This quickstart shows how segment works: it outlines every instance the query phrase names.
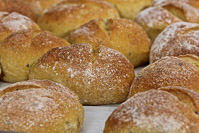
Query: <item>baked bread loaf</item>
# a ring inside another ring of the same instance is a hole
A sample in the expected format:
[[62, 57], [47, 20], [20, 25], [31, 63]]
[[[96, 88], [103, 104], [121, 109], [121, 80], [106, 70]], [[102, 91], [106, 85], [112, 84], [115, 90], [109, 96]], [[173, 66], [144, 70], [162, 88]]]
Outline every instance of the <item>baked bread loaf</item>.
[[104, 133], [198, 133], [199, 129], [198, 124], [199, 126], [199, 118], [198, 114], [199, 108], [199, 94], [195, 92], [185, 88], [181, 87], [170, 86], [168, 87], [161, 88], [158, 90], [150, 90], [137, 94], [121, 105], [111, 114], [106, 122]]
[[80, 129], [82, 125], [84, 117], [84, 108], [79, 102], [78, 96], [73, 92], [67, 88], [57, 83], [50, 81], [46, 81], [32, 80], [30, 81], [20, 82], [7, 87], [0, 91], [0, 120], [1, 118], [0, 127], [0, 131], [11, 131], [33, 133], [77, 133]]
[[156, 7], [151, 7], [139, 13], [137, 17], [136, 18], [136, 22], [141, 25], [145, 29], [152, 40], [156, 40], [155, 39], [159, 33], [167, 27], [167, 26], [176, 22], [184, 21], [188, 22], [199, 23], [199, 5], [198, 7], [199, 3], [197, 0], [155, 0], [153, 4]]
[[103, 45], [109, 47], [118, 51], [125, 55], [135, 67], [142, 65], [148, 62], [149, 57], [149, 53], [151, 45], [151, 42], [144, 30], [143, 30], [141, 26], [130, 20], [124, 19], [110, 19], [106, 20], [98, 19], [94, 19], [83, 25], [78, 28], [69, 34], [68, 41], [71, 43], [88, 43], [92, 44], [95, 48], [99, 46], [99, 45]]
[[19, 14], [15, 12], [11, 13], [5, 12], [0, 12], [0, 42], [6, 38], [6, 37], [12, 33], [22, 30], [40, 30], [39, 26], [33, 21], [27, 17]]
[[151, 6], [153, 1], [154, 0], [105, 0], [115, 5], [117, 9], [118, 9], [121, 16], [121, 17], [130, 19], [134, 20], [137, 14], [142, 10], [147, 7]]
[[153, 63], [141, 70], [135, 79], [131, 86], [131, 91], [130, 89], [129, 98], [137, 93], [145, 91], [152, 89], [157, 89], [161, 87], [174, 85], [177, 86], [183, 86], [189, 89], [191, 89], [195, 91], [195, 92], [199, 92], [199, 83], [198, 85], [199, 79], [199, 57], [192, 55], [186, 55], [177, 57], [168, 56], [164, 57], [161, 59]]
[[90, 44], [74, 44], [67, 47], [61, 47], [52, 49], [44, 55], [36, 62], [31, 67], [29, 75], [29, 79], [48, 79], [60, 83], [65, 86], [73, 90], [79, 97], [82, 104], [91, 105], [109, 104], [118, 103], [125, 101], [127, 97], [129, 92], [130, 86], [134, 78], [134, 72], [133, 65], [129, 62], [127, 58], [117, 51], [111, 49], [100, 45], [98, 49], [93, 48]]
[[0, 11], [9, 12], [9, 13], [16, 12], [23, 15], [28, 17], [35, 21], [36, 21], [36, 17], [34, 13], [31, 9], [31, 6], [28, 4], [23, 3], [19, 0], [0, 0]]
[[69, 44], [68, 42], [53, 35], [49, 32], [48, 31], [40, 32], [42, 31], [24, 30], [22, 31], [16, 32], [7, 37], [0, 45], [0, 62], [2, 69], [2, 73], [1, 78], [3, 81], [12, 82], [23, 81], [28, 79], [29, 68], [31, 64], [32, 64], [38, 59], [45, 53], [49, 50], [55, 47], [62, 46], [68, 46]]
[[119, 15], [115, 7], [110, 4], [107, 2], [100, 0], [66, 0], [64, 1], [59, 3], [51, 8], [50, 8], [39, 18], [38, 23], [42, 29], [51, 31], [52, 32], [56, 35], [60, 37], [66, 38], [68, 34], [68, 33], [77, 28], [81, 25], [93, 19], [98, 18], [106, 19], [111, 18], [115, 18], [119, 17]]
[[194, 54], [198, 56], [199, 56], [199, 37], [198, 39], [199, 33], [199, 24], [182, 22], [178, 22], [180, 23], [176, 23], [169, 26], [158, 36], [152, 45], [150, 52], [150, 62], [152, 63], [160, 59], [165, 56], [174, 56], [190, 54]]

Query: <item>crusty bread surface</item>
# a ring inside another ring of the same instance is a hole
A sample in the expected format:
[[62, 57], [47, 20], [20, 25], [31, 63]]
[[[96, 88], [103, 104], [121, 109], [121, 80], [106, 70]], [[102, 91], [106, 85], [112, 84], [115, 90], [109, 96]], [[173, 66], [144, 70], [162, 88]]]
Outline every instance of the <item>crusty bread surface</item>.
[[129, 97], [131, 97], [137, 93], [145, 91], [152, 89], [157, 89], [161, 87], [170, 86], [174, 85], [177, 86], [182, 86], [192, 90], [196, 92], [199, 92], [199, 84], [198, 86], [199, 78], [199, 57], [192, 55], [186, 55], [178, 57], [167, 56], [151, 64], [140, 71], [133, 82], [131, 86], [131, 90], [129, 94]]
[[125, 55], [129, 60], [135, 67], [148, 63], [150, 47], [151, 47], [151, 42], [146, 33], [138, 24], [130, 20], [124, 19], [110, 19], [106, 20], [98, 19], [94, 19], [96, 20], [92, 20], [78, 28], [69, 34], [68, 41], [71, 43], [88, 43], [92, 44], [93, 47], [98, 47], [99, 45], [103, 45], [109, 47], [118, 51]]
[[49, 50], [55, 47], [64, 46], [68, 46], [69, 44], [68, 42], [53, 35], [50, 32], [46, 31], [42, 31], [25, 30], [17, 32], [16, 32], [8, 36], [0, 45], [0, 59], [2, 71], [1, 78], [3, 81], [12, 82], [23, 81], [28, 79], [28, 75], [30, 66], [38, 59]]
[[105, 1], [99, 0], [66, 0], [62, 2], [61, 2], [54, 6], [50, 8], [39, 18], [38, 23], [42, 29], [51, 31], [52, 32], [56, 35], [63, 38], [67, 38], [68, 34], [75, 29], [89, 21], [96, 18], [108, 19], [109, 18], [116, 18], [120, 17], [115, 7], [109, 3]]
[[40, 30], [39, 26], [33, 21], [29, 18], [20, 14], [15, 12], [11, 13], [5, 12], [0, 12], [0, 42], [4, 40], [6, 37], [15, 32], [23, 30]]
[[28, 132], [26, 133], [58, 133], [56, 132], [63, 133], [75, 133], [79, 132], [83, 122], [84, 116], [84, 110], [83, 106], [79, 103], [79, 99], [75, 93], [60, 84], [45, 80], [41, 81], [37, 80], [33, 80], [29, 81], [26, 81], [13, 84], [3, 89], [0, 93], [0, 120], [1, 118], [0, 126], [0, 130], [3, 131]]
[[199, 37], [198, 39], [199, 33], [199, 24], [194, 23], [180, 22], [179, 23], [175, 23], [169, 26], [161, 33], [158, 36], [155, 40], [151, 47], [150, 54], [150, 62], [152, 63], [166, 56], [176, 56], [189, 54], [193, 54], [199, 56]]
[[29, 78], [32, 79], [48, 79], [60, 83], [69, 88], [73, 90], [79, 97], [82, 104], [92, 105], [107, 104], [119, 103], [125, 101], [128, 95], [130, 86], [134, 78], [134, 70], [133, 66], [127, 59], [127, 58], [117, 51], [100, 45], [98, 49], [93, 48], [91, 44], [74, 44], [67, 47], [61, 47], [55, 48], [49, 51], [34, 64], [31, 67]]
[[181, 87], [171, 86], [160, 88], [157, 90], [149, 90], [145, 92], [139, 93], [130, 98], [130, 99], [121, 105], [111, 114], [106, 122], [105, 126], [104, 133], [184, 133], [182, 132], [191, 133], [197, 133], [199, 130], [199, 118], [198, 114], [199, 108], [199, 94], [189, 89]]

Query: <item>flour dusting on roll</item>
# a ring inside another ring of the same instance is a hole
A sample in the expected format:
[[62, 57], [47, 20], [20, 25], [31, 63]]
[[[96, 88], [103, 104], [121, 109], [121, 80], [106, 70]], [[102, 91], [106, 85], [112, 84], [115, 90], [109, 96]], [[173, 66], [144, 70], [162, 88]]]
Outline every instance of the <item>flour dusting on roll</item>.
[[31, 79], [48, 79], [53, 81], [58, 82], [71, 89], [79, 96], [81, 103], [91, 105], [108, 104], [119, 103], [125, 101], [127, 97], [129, 92], [130, 86], [134, 78], [134, 69], [132, 64], [128, 60], [128, 59], [119, 52], [104, 46], [100, 46], [96, 49], [89, 44], [74, 44], [67, 47], [61, 47], [55, 48], [47, 52], [47, 53], [31, 66], [29, 77]]
[[93, 19], [100, 18], [104, 19], [113, 18], [118, 18], [119, 14], [115, 7], [109, 3], [105, 1], [101, 0], [66, 0], [62, 2], [61, 2], [50, 8], [39, 18], [38, 23], [43, 30], [48, 30], [52, 32], [56, 35], [58, 36], [66, 39], [69, 33], [83, 24], [84, 24]]
[[160, 34], [158, 36], [152, 45], [150, 53], [150, 62], [152, 63], [166, 56], [176, 56], [189, 54], [193, 54], [199, 56], [199, 40], [198, 35], [199, 37], [199, 32], [198, 27], [199, 29], [199, 24], [194, 23], [180, 22], [179, 23], [175, 23], [169, 26]]
[[71, 43], [88, 43], [92, 44], [93, 47], [98, 47], [99, 45], [103, 45], [116, 50], [124, 54], [135, 67], [142, 65], [148, 62], [150, 48], [151, 46], [151, 42], [145, 31], [136, 23], [130, 20], [124, 19], [120, 19], [116, 18], [118, 19], [106, 19], [108, 20], [96, 19], [92, 20], [85, 24], [81, 26], [69, 34], [68, 41]]
[[51, 81], [43, 80], [45, 81], [34, 80], [26, 81], [17, 83], [7, 87], [0, 91], [0, 120], [1, 118], [0, 126], [0, 130], [3, 131], [27, 132], [30, 133], [55, 133], [59, 132], [66, 133], [72, 132], [74, 133], [78, 133], [83, 123], [84, 115], [84, 111], [83, 107], [79, 102], [77, 95], [73, 92], [60, 84], [55, 83]]
[[[199, 126], [199, 117], [197, 112], [188, 105], [193, 104], [199, 102], [199, 97], [198, 93], [196, 93], [186, 88], [181, 87], [169, 86], [171, 87], [160, 88], [160, 90], [151, 90], [137, 94], [121, 105], [111, 114], [106, 122], [104, 133], [133, 133], [141, 132], [144, 133], [186, 133], [188, 132], [197, 133], [199, 129], [198, 124]], [[166, 89], [172, 89], [173, 93], [171, 93]], [[193, 106], [199, 111], [198, 109], [198, 104]], [[184, 96], [184, 99], [180, 99], [180, 96]], [[194, 98], [189, 98], [192, 97]]]
[[167, 56], [149, 65], [143, 69], [139, 72], [131, 86], [131, 90], [129, 94], [129, 97], [131, 97], [137, 93], [145, 91], [152, 89], [157, 89], [161, 87], [169, 86], [173, 85], [178, 86], [182, 86], [192, 90], [196, 92], [199, 92], [199, 83], [198, 85], [199, 79], [199, 57], [192, 55], [185, 55], [183, 56], [175, 57], [171, 56]]

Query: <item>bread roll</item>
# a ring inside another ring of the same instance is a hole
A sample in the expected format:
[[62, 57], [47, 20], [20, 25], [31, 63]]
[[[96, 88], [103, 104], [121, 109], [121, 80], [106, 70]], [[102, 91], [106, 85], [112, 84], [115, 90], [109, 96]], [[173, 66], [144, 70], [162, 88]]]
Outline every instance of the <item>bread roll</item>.
[[199, 108], [199, 94], [185, 88], [172, 86], [170, 87], [166, 87], [159, 90], [150, 90], [137, 94], [121, 105], [111, 114], [106, 122], [104, 133], [198, 133], [199, 129], [198, 124], [199, 126], [199, 118], [198, 114]]
[[168, 26], [172, 24], [177, 22], [181, 22], [183, 20], [181, 20], [168, 11], [166, 10], [162, 7], [149, 7], [141, 12], [136, 16], [135, 21], [142, 26], [149, 36], [152, 41], [154, 41], [159, 34]]
[[34, 13], [31, 9], [31, 6], [28, 4], [23, 3], [19, 0], [0, 0], [0, 11], [3, 11], [11, 13], [13, 12], [17, 12], [32, 19], [32, 20], [36, 21], [36, 17]]
[[137, 76], [136, 77], [132, 85], [131, 84], [131, 89], [129, 94], [129, 98], [137, 93], [145, 91], [152, 89], [157, 89], [161, 87], [174, 85], [177, 86], [183, 86], [189, 89], [191, 89], [195, 91], [195, 92], [199, 92], [199, 83], [198, 85], [199, 79], [199, 57], [191, 55], [188, 55], [184, 56], [176, 57], [168, 56], [164, 57], [161, 59], [153, 63], [141, 70]]
[[26, 17], [15, 12], [11, 13], [5, 12], [0, 12], [0, 42], [4, 39], [9, 35], [12, 33], [22, 30], [40, 30], [39, 26], [37, 24], [27, 17]]
[[109, 18], [115, 18], [119, 17], [119, 15], [115, 7], [110, 4], [104, 1], [100, 0], [66, 0], [54, 6], [47, 11], [40, 17], [38, 22], [41, 28], [45, 30], [48, 30], [52, 32], [56, 35], [60, 37], [66, 38], [69, 32], [77, 28], [81, 25], [93, 19], [98, 18], [106, 19]]
[[136, 22], [145, 28], [152, 40], [156, 40], [155, 39], [160, 32], [169, 25], [174, 23], [177, 22], [184, 21], [188, 22], [199, 23], [199, 2], [196, 0], [155, 0], [153, 5], [156, 7], [151, 7], [139, 13], [137, 17], [136, 18]]
[[67, 88], [59, 84], [55, 83], [51, 81], [43, 81], [34, 80], [30, 81], [27, 81], [14, 84], [3, 89], [0, 93], [0, 120], [1, 118], [0, 126], [0, 130], [5, 131], [11, 131], [33, 133], [77, 133], [80, 129], [82, 125], [84, 117], [84, 110], [83, 106], [79, 102], [79, 100], [76, 94]]
[[126, 18], [134, 20], [134, 19], [139, 12], [145, 8], [152, 5], [152, 1], [154, 0], [105, 0], [115, 5], [118, 10], [119, 10], [120, 14], [123, 18]]
[[0, 58], [2, 69], [2, 74], [1, 78], [3, 81], [12, 82], [23, 81], [28, 79], [28, 74], [30, 65], [32, 64], [45, 53], [49, 50], [55, 47], [62, 46], [66, 46], [70, 45], [66, 41], [59, 38], [46, 31], [42, 32], [40, 31], [24, 30], [12, 34], [5, 39], [0, 45]]
[[55, 48], [51, 50], [38, 60], [35, 64], [31, 66], [29, 77], [31, 79], [48, 79], [60, 83], [65, 86], [73, 90], [79, 97], [82, 104], [91, 105], [110, 104], [115, 103], [119, 103], [125, 101], [128, 95], [130, 86], [134, 78], [134, 70], [132, 64], [120, 53], [104, 46], [99, 46], [99, 48], [95, 49], [89, 44], [74, 44], [67, 47], [63, 47]]
[[69, 35], [68, 41], [71, 43], [89, 43], [93, 45], [93, 47], [98, 47], [99, 45], [103, 45], [109, 47], [118, 51], [125, 55], [135, 67], [142, 65], [148, 61], [151, 42], [144, 30], [137, 24], [130, 20], [124, 19], [109, 19], [105, 21], [106, 20], [99, 19], [95, 19], [85, 24], [74, 31]]
[[194, 54], [198, 56], [199, 56], [199, 40], [198, 35], [199, 37], [199, 32], [198, 27], [199, 29], [199, 24], [190, 23], [182, 22], [178, 22], [180, 23], [176, 23], [169, 26], [158, 36], [152, 45], [150, 53], [150, 62], [152, 63], [160, 59], [165, 56], [174, 56], [190, 54]]

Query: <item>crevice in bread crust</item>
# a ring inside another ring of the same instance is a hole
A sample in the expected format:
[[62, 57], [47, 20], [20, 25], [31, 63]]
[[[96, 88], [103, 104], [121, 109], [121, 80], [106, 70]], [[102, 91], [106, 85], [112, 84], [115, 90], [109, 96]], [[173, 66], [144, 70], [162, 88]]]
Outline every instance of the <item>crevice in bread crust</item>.
[[[107, 36], [109, 41], [110, 40], [111, 42], [110, 33], [110, 29], [111, 25], [110, 21], [111, 19], [104, 20], [102, 19], [96, 19], [97, 21], [96, 20], [96, 25], [98, 25], [101, 30], [104, 31], [104, 32]], [[95, 20], [94, 19], [94, 21], [95, 21]]]
[[72, 30], [68, 30], [67, 32], [63, 33], [64, 34], [60, 37], [66, 40], [68, 40], [70, 34], [74, 31], [80, 27], [78, 27]]
[[4, 75], [3, 68], [1, 64], [1, 58], [0, 61], [0, 78], [1, 80]]
[[175, 5], [169, 4], [162, 7], [169, 12], [174, 16], [183, 21], [187, 21], [184, 10], [180, 8], [173, 6]]
[[94, 64], [94, 63], [97, 59], [97, 58], [99, 55], [100, 50], [100, 46], [97, 48], [93, 48], [92, 46], [92, 54], [91, 52], [92, 56], [91, 54], [92, 61], [92, 64]]
[[190, 32], [199, 30], [199, 26], [197, 27], [189, 28], [189, 29], [182, 31], [180, 31], [182, 35], [183, 34], [188, 34]]
[[193, 112], [193, 113], [197, 115], [198, 118], [199, 116], [199, 97], [198, 93], [197, 93], [193, 91], [182, 87], [174, 86], [166, 86], [168, 87], [163, 87], [159, 88], [159, 90], [168, 92], [172, 95], [176, 97], [179, 101], [180, 102], [191, 109]]
[[120, 17], [120, 18], [124, 18], [122, 16], [122, 14], [118, 7], [116, 6], [118, 5], [112, 4], [116, 9], [117, 10]]
[[6, 94], [6, 93], [20, 90], [24, 90], [32, 88], [40, 88], [42, 87], [36, 84], [30, 83], [30, 85], [24, 84], [18, 85], [18, 87], [15, 83], [12, 87], [12, 85], [5, 88], [0, 91], [0, 97]]
[[184, 55], [178, 56], [178, 58], [193, 65], [198, 68], [199, 71], [199, 57], [195, 55], [187, 54], [188, 55]]
[[6, 14], [4, 14], [3, 13], [2, 18], [0, 18], [0, 21], [6, 17], [10, 15], [11, 14], [5, 11], [2, 12]]

